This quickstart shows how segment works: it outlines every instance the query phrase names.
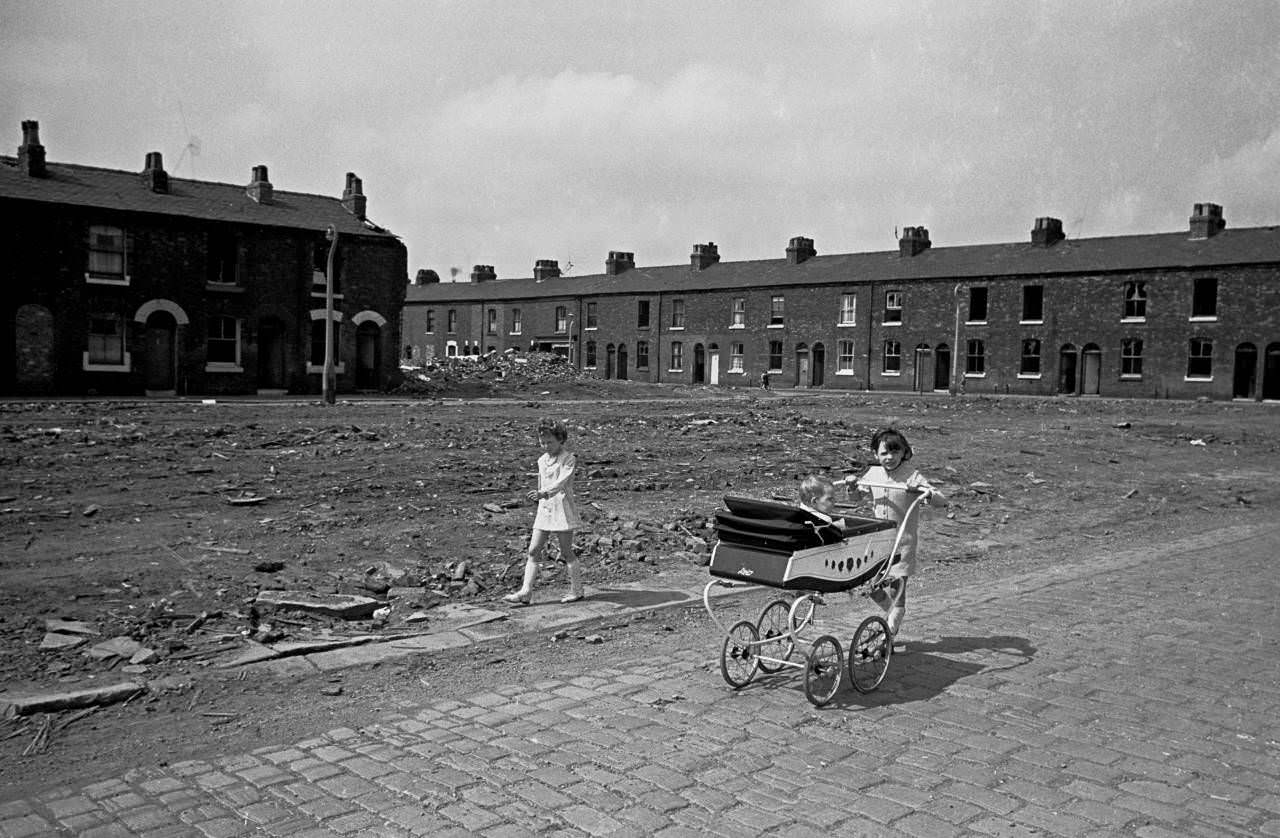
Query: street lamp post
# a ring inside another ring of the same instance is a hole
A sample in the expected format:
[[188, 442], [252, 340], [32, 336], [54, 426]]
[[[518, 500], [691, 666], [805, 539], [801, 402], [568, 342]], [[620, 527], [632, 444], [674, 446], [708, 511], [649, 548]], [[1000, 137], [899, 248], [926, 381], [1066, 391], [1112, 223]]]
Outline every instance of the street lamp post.
[[568, 357], [570, 365], [574, 367], [574, 327], [576, 319], [574, 312], [570, 311], [566, 316], [568, 329], [569, 343], [569, 352]]
[[955, 305], [954, 322], [954, 335], [951, 356], [951, 362], [950, 391], [951, 395], [958, 395], [960, 391], [960, 382], [958, 378], [959, 365], [959, 351], [961, 320], [961, 284], [957, 283], [954, 288]]
[[338, 240], [338, 233], [335, 226], [331, 225], [327, 228], [326, 235], [330, 242], [327, 259], [326, 274], [325, 305], [325, 343], [322, 379], [322, 394], [324, 404], [333, 405], [336, 399], [335, 390], [336, 379], [334, 355], [334, 335], [333, 325], [334, 303], [333, 277], [335, 256]]

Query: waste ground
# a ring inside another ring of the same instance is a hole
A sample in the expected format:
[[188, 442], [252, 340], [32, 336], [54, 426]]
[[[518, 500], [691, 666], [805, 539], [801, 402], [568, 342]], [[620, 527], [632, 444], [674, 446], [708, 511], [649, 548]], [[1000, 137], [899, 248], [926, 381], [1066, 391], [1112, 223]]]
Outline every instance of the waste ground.
[[[549, 630], [348, 670], [270, 675], [226, 665], [258, 647], [383, 642], [427, 633], [467, 610], [506, 612], [499, 598], [516, 584], [533, 512], [523, 493], [533, 485], [537, 418], [564, 418], [580, 460], [578, 491], [589, 519], [576, 540], [589, 588], [703, 579], [713, 512], [726, 492], [791, 498], [801, 475], [858, 473], [871, 459], [866, 443], [873, 429], [892, 422], [909, 434], [920, 467], [947, 495], [923, 525], [923, 551], [932, 561], [911, 594], [924, 597], [954, 581], [1052, 565], [1057, 556], [1113, 544], [1131, 545], [1268, 514], [1280, 498], [1280, 427], [1273, 405], [1054, 399], [961, 398], [655, 388], [566, 382], [518, 389], [502, 399], [368, 400], [327, 407], [304, 401], [10, 402], [0, 406], [0, 687], [0, 704], [9, 697], [136, 680], [146, 690], [115, 704], [19, 716], [0, 721], [0, 785], [17, 788], [122, 765], [187, 758], [229, 742], [286, 736], [402, 703], [650, 651], [654, 654], [714, 642], [700, 609], [628, 610], [573, 630]], [[358, 606], [354, 612], [270, 606], [284, 594]], [[557, 599], [565, 579], [553, 565], [538, 596]]]

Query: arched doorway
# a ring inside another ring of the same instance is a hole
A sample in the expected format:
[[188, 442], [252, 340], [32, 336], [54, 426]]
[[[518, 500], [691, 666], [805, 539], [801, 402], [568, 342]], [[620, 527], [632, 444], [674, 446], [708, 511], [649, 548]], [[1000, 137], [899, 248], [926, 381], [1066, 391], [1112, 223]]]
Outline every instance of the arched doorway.
[[380, 368], [381, 364], [381, 327], [371, 320], [366, 320], [357, 326], [356, 341], [356, 366], [355, 385], [357, 390], [376, 390], [381, 388]]
[[808, 388], [810, 379], [811, 361], [808, 345], [804, 343], [799, 343], [796, 347], [796, 373], [795, 386], [798, 388]]
[[626, 344], [619, 344], [617, 347], [617, 379], [628, 379], [628, 353]]
[[1232, 397], [1236, 399], [1250, 399], [1254, 397], [1257, 377], [1257, 348], [1251, 343], [1243, 343], [1236, 346], [1233, 373], [1233, 384]]
[[915, 347], [913, 355], [914, 364], [913, 371], [913, 391], [924, 392], [931, 388], [933, 374], [936, 374], [936, 370], [932, 369], [931, 358], [932, 353], [928, 344], [922, 343]]
[[1280, 400], [1280, 343], [1272, 343], [1267, 346], [1265, 351], [1262, 390], [1262, 398], [1266, 400]]
[[825, 366], [825, 346], [821, 343], [815, 343], [812, 348], [811, 353], [812, 371], [810, 380], [813, 387], [820, 387], [824, 386]]
[[694, 347], [693, 365], [692, 374], [692, 383], [697, 384], [704, 384], [706, 381], [706, 352], [703, 344], [697, 343]]
[[1100, 391], [1101, 363], [1101, 350], [1096, 344], [1086, 344], [1082, 352], [1082, 377], [1081, 394], [1086, 395], [1098, 395]]
[[287, 385], [285, 347], [285, 328], [281, 320], [273, 316], [259, 320], [257, 339], [258, 363], [256, 387], [259, 392], [266, 390], [285, 390]]
[[53, 393], [56, 366], [54, 352], [54, 319], [50, 310], [41, 305], [27, 304], [19, 307], [15, 313], [13, 340], [14, 383], [20, 393]]
[[1058, 394], [1073, 395], [1077, 393], [1077, 370], [1078, 354], [1073, 344], [1066, 344], [1061, 347], [1059, 357]]
[[709, 383], [713, 386], [719, 385], [720, 369], [719, 345], [714, 343], [709, 345], [708, 349], [710, 370], [709, 375]]
[[934, 354], [934, 391], [944, 391], [949, 390], [950, 382], [951, 353], [947, 344], [939, 344], [936, 348]]
[[605, 379], [611, 379], [615, 377], [616, 363], [617, 359], [616, 355], [617, 351], [615, 345], [611, 343], [606, 346], [606, 358]]
[[167, 310], [155, 310], [146, 318], [144, 343], [145, 351], [145, 389], [148, 395], [164, 396], [176, 394], [176, 335], [177, 323], [173, 315]]

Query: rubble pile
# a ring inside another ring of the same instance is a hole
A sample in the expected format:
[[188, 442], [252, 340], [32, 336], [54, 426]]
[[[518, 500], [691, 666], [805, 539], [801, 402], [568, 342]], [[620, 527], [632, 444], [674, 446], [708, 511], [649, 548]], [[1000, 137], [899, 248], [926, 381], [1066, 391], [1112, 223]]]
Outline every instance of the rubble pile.
[[479, 356], [460, 356], [432, 359], [419, 366], [403, 366], [404, 383], [394, 392], [399, 395], [432, 395], [470, 386], [498, 386], [540, 385], [578, 381], [587, 377], [586, 373], [570, 363], [567, 357], [558, 354], [538, 352], [518, 353], [510, 351], [503, 353], [492, 352]]

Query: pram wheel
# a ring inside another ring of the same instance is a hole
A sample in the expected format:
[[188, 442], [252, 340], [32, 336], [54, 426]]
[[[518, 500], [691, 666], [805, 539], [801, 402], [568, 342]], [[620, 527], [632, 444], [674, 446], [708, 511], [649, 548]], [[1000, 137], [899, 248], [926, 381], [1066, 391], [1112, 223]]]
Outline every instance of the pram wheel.
[[[785, 664], [781, 662], [790, 658], [795, 648], [788, 625], [791, 605], [789, 601], [782, 599], [771, 601], [763, 610], [757, 622], [758, 632], [763, 642], [759, 648], [760, 659], [759, 664], [760, 670], [768, 674], [776, 673], [784, 668]], [[772, 662], [763, 658], [772, 658]]]
[[721, 657], [721, 670], [724, 680], [735, 689], [739, 689], [747, 685], [753, 678], [759, 665], [757, 650], [758, 633], [754, 624], [745, 619], [735, 624], [730, 630], [724, 641]]
[[838, 641], [832, 635], [825, 635], [815, 641], [810, 651], [805, 669], [805, 692], [808, 699], [814, 706], [821, 707], [827, 704], [838, 691], [844, 667], [843, 655]]
[[865, 619], [860, 625], [850, 643], [848, 655], [848, 667], [850, 678], [855, 689], [860, 693], [868, 693], [877, 689], [886, 674], [892, 652], [892, 640], [886, 620], [878, 616], [872, 616]]

